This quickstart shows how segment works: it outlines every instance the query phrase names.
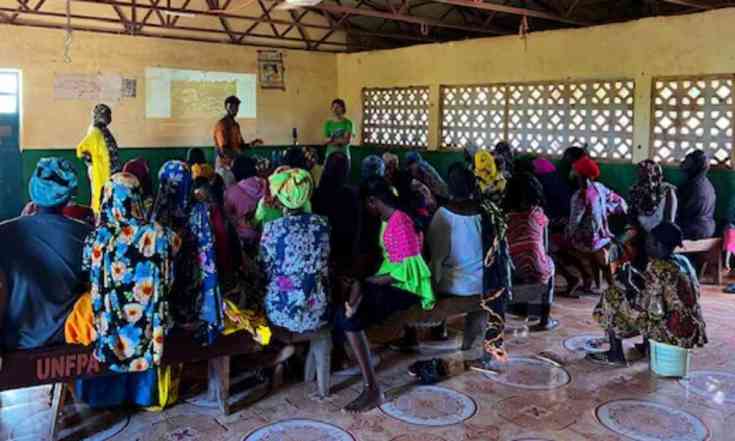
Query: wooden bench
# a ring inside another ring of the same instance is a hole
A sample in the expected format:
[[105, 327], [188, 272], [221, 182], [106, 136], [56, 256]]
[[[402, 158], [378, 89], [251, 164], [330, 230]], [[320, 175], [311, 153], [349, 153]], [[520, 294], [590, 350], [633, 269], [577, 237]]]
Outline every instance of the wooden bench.
[[675, 252], [681, 254], [692, 254], [701, 259], [701, 269], [699, 274], [700, 282], [702, 282], [705, 272], [711, 264], [715, 272], [713, 279], [716, 285], [722, 285], [722, 238], [713, 238], [694, 241], [685, 240], [682, 246], [677, 248]]
[[[58, 420], [65, 401], [65, 384], [77, 380], [118, 374], [108, 370], [97, 362], [92, 355], [92, 346], [71, 345], [60, 346], [11, 352], [3, 355], [3, 368], [0, 372], [0, 391], [52, 384], [53, 388], [51, 426], [49, 432], [51, 440], [55, 440], [58, 432]], [[208, 360], [208, 389], [210, 398], [216, 401], [221, 412], [227, 416], [231, 411], [228, 403], [230, 384], [230, 360], [232, 356], [258, 352], [259, 345], [255, 343], [250, 334], [242, 332], [220, 337], [213, 345], [205, 346], [195, 345], [192, 334], [175, 332], [166, 339], [162, 365], [170, 365]]]
[[331, 352], [332, 348], [331, 331], [331, 327], [324, 327], [316, 331], [305, 333], [296, 333], [280, 327], [271, 326], [273, 339], [286, 344], [295, 344], [309, 342], [310, 346], [307, 355], [304, 371], [304, 381], [307, 383], [312, 382], [316, 379], [319, 393], [323, 399], [328, 396], [330, 391], [331, 377]]

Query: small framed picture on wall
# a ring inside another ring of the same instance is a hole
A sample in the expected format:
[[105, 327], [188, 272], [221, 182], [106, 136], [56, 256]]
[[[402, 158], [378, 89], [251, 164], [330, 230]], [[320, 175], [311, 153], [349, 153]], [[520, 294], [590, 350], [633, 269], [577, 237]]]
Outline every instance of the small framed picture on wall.
[[273, 50], [260, 50], [258, 53], [258, 80], [261, 89], [276, 89], [285, 90], [285, 72], [282, 52]]

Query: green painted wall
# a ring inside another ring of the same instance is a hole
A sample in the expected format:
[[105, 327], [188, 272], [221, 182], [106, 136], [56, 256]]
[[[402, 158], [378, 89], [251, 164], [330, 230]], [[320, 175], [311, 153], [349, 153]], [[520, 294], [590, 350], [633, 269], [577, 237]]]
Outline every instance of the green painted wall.
[[[69, 159], [76, 165], [80, 183], [78, 199], [85, 204], [90, 198], [89, 186], [83, 163], [75, 157], [74, 151], [68, 150], [46, 149], [48, 150], [23, 150], [23, 180], [27, 183], [39, 158], [46, 156], [59, 156]], [[711, 171], [709, 176], [716, 190], [718, 198], [717, 207], [717, 219], [724, 220], [732, 210], [735, 203], [731, 195], [735, 195], [735, 171], [718, 169]], [[601, 181], [627, 198], [629, 188], [636, 180], [636, 167], [632, 164], [609, 163], [601, 165]], [[125, 148], [120, 151], [122, 161], [138, 157], [147, 159], [154, 174], [167, 159], [185, 159], [187, 148]], [[461, 152], [433, 151], [422, 152], [423, 157], [437, 168], [444, 176], [452, 162], [464, 160]], [[386, 150], [373, 147], [353, 147], [351, 151], [353, 160], [352, 175], [353, 182], [357, 182], [359, 178], [361, 161], [370, 154], [381, 154]], [[666, 167], [665, 172], [666, 180], [676, 185], [682, 182], [683, 176], [675, 167]], [[271, 146], [252, 149], [255, 154], [270, 157], [273, 151], [288, 148]], [[207, 152], [209, 159], [213, 160], [213, 149], [209, 147], [201, 147]], [[400, 150], [393, 150], [401, 159], [407, 151]], [[19, 189], [27, 198], [27, 189]]]

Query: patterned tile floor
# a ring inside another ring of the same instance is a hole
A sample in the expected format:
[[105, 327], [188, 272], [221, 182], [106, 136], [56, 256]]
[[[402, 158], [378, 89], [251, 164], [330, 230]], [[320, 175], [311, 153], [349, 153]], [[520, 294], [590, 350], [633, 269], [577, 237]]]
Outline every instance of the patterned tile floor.
[[[590, 441], [636, 440], [717, 441], [735, 440], [735, 297], [706, 287], [702, 302], [710, 341], [708, 346], [694, 351], [691, 377], [681, 381], [654, 377], [643, 359], [625, 368], [604, 368], [583, 360], [584, 352], [606, 349], [591, 315], [595, 299], [558, 299], [553, 312], [562, 324], [556, 331], [527, 337], [508, 335], [513, 358], [509, 368], [496, 376], [467, 371], [432, 387], [415, 387], [405, 369], [413, 360], [430, 356], [410, 356], [376, 348], [382, 359], [378, 377], [393, 401], [364, 415], [353, 416], [340, 413], [339, 408], [359, 393], [360, 378], [333, 377], [335, 394], [321, 404], [307, 398], [314, 385], [292, 384], [226, 417], [191, 400], [160, 413], [94, 413], [70, 419], [70, 423], [82, 423], [90, 440], [192, 441], [196, 440], [251, 441]], [[44, 440], [49, 418], [48, 388], [35, 388], [0, 394], [0, 440]], [[559, 366], [532, 357], [542, 351], [552, 354]], [[65, 439], [81, 439], [80, 432], [64, 431]], [[456, 353], [451, 356], [458, 360], [464, 355]]]

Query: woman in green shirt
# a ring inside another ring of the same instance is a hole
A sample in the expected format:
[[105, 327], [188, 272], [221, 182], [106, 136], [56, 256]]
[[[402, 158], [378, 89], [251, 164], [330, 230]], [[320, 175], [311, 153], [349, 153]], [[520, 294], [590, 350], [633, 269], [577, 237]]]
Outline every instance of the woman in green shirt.
[[351, 161], [350, 146], [352, 139], [355, 134], [353, 122], [345, 117], [346, 107], [344, 100], [340, 99], [332, 100], [331, 109], [335, 117], [327, 121], [324, 126], [324, 135], [327, 139], [325, 143], [327, 148], [325, 161], [331, 153], [337, 151], [343, 151]]
[[367, 210], [370, 214], [380, 217], [382, 224], [380, 236], [380, 246], [383, 252], [383, 263], [375, 275], [366, 279], [362, 282], [354, 281], [351, 285], [350, 298], [337, 313], [335, 328], [339, 335], [345, 335], [361, 368], [364, 381], [364, 392], [344, 409], [349, 412], [363, 412], [382, 403], [383, 396], [375, 377], [375, 372], [370, 361], [369, 346], [365, 330], [373, 325], [383, 322], [396, 313], [418, 304], [425, 310], [431, 310], [436, 302], [431, 282], [431, 273], [421, 254], [422, 241], [411, 218], [404, 212], [399, 209], [398, 199], [383, 177], [372, 177], [365, 183], [363, 191]]

